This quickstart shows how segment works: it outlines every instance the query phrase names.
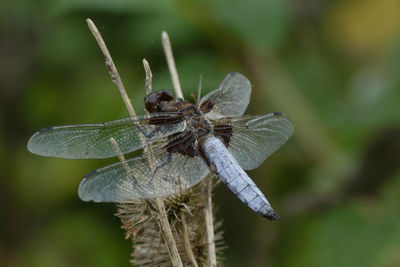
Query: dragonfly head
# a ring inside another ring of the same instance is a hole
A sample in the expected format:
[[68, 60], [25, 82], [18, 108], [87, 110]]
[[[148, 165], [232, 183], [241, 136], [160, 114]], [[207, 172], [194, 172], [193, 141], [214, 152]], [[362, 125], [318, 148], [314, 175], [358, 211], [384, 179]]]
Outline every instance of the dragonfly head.
[[145, 97], [145, 106], [148, 112], [152, 113], [153, 112], [160, 112], [164, 111], [164, 108], [172, 102], [174, 102], [174, 97], [170, 91], [166, 90], [159, 90], [153, 92]]

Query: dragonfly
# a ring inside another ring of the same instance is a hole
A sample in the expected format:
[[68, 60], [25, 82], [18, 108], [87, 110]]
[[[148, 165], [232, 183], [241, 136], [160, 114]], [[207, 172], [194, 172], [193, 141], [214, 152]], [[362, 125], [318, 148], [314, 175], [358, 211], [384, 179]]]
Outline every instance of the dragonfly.
[[[232, 71], [225, 78], [217, 89], [207, 94], [195, 104], [173, 96], [168, 90], [159, 90], [148, 94], [145, 98], [147, 114], [135, 116], [109, 122], [49, 127], [38, 131], [29, 139], [27, 147], [30, 152], [43, 156], [68, 159], [84, 159], [117, 157], [118, 153], [126, 154], [142, 149], [141, 154], [95, 170], [87, 174], [79, 184], [78, 195], [83, 201], [128, 203], [137, 200], [171, 196], [181, 193], [197, 184], [210, 174], [216, 174], [223, 183], [244, 203], [255, 212], [271, 220], [279, 220], [278, 214], [274, 211], [266, 197], [244, 170], [256, 169], [268, 157], [286, 142], [294, 131], [294, 126], [284, 113], [277, 112], [256, 116], [243, 115], [250, 101], [251, 83], [244, 75]], [[110, 141], [112, 137], [120, 147], [119, 153]]]

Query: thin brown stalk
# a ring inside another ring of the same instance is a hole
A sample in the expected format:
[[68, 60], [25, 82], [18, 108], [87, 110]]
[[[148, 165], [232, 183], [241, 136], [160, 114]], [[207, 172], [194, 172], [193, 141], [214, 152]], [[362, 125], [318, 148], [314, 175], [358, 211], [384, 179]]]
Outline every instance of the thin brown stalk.
[[[208, 266], [213, 266], [211, 267], [217, 266], [217, 262], [215, 244], [214, 226], [212, 206], [212, 190], [213, 186], [212, 184], [213, 174], [211, 173], [205, 178], [205, 182], [203, 184], [203, 202], [204, 206], [203, 210], [204, 212], [206, 229], [207, 239], [207, 256]], [[199, 85], [198, 88], [197, 105], [199, 105], [202, 86], [202, 75], [200, 75]]]
[[125, 105], [131, 117], [135, 116], [136, 115], [128, 96], [126, 92], [125, 88], [119, 75], [116, 67], [114, 63], [107, 47], [100, 33], [95, 25], [90, 18], [86, 19], [89, 28], [96, 40], [105, 58], [105, 63], [110, 76], [112, 80], [119, 90]]
[[[172, 232], [171, 227], [169, 223], [167, 214], [164, 202], [161, 198], [157, 197], [154, 202], [156, 210], [157, 208], [156, 216], [158, 219], [159, 226], [161, 230], [167, 245], [168, 250], [173, 266], [183, 266], [183, 264], [178, 251]], [[143, 62], [146, 75], [145, 82], [146, 80], [146, 87], [148, 92], [151, 92], [152, 84], [152, 73], [148, 62], [144, 58]], [[154, 162], [152, 162], [150, 157], [149, 162], [150, 167], [153, 171], [154, 167]], [[151, 152], [151, 146], [147, 146], [149, 147], [145, 147], [145, 152]]]
[[[171, 44], [168, 33], [164, 30], [162, 33], [162, 43], [167, 62], [170, 73], [174, 88], [176, 96], [182, 99], [184, 99], [181, 87], [177, 70], [174, 58]], [[187, 253], [193, 265], [194, 266], [198, 266], [197, 262], [194, 256], [190, 243], [185, 216], [186, 215], [182, 214], [183, 233], [184, 237], [185, 247]]]
[[[212, 192], [212, 174], [211, 176], [206, 178], [207, 180], [204, 184], [204, 196], [203, 200], [204, 204], [204, 212], [206, 224], [207, 242], [208, 266], [216, 266], [217, 264], [215, 245], [215, 240], [213, 223], [212, 200], [211, 196]], [[168, 33], [164, 30], [162, 33], [162, 42], [165, 54], [176, 95], [183, 99], [183, 96], [178, 74], [176, 67], [175, 62], [173, 55], [172, 48]], [[201, 88], [202, 81], [202, 77], [201, 75], [199, 86]]]
[[[215, 245], [214, 224], [213, 220], [212, 201], [212, 190], [213, 186], [212, 184], [213, 174], [211, 174], [206, 177], [203, 187], [203, 196], [205, 223], [206, 227], [207, 239], [207, 249], [208, 253], [207, 254], [208, 266], [216, 266], [217, 262]], [[198, 90], [197, 101], [196, 105], [199, 105], [202, 86], [202, 75], [200, 75]]]
[[[91, 31], [104, 55], [107, 69], [110, 75], [112, 80], [118, 88], [122, 97], [126, 107], [131, 117], [133, 117], [136, 115], [122, 82], [115, 65], [102, 37], [94, 23], [89, 19], [87, 19], [88, 26]], [[160, 227], [164, 237], [167, 244], [173, 266], [183, 266], [182, 262], [179, 255], [178, 250], [176, 246], [168, 220], [164, 204], [162, 199], [156, 199], [155, 202], [159, 209], [157, 218], [159, 219]], [[147, 70], [146, 73], [146, 82], [148, 79], [151, 83], [151, 76], [147, 76]], [[116, 143], [115, 143], [119, 147]]]
[[196, 105], [198, 106], [200, 102], [201, 97], [202, 83], [203, 78], [202, 74], [200, 74], [199, 79], [198, 91], [196, 101]]
[[168, 250], [171, 260], [173, 266], [180, 266], [184, 267], [178, 251], [172, 232], [168, 219], [165, 207], [164, 202], [161, 198], [156, 198], [155, 201], [155, 205], [158, 211], [157, 213], [157, 217], [159, 221], [160, 225], [165, 241], [166, 241]]
[[170, 40], [167, 32], [163, 30], [162, 35], [162, 43], [166, 57], [170, 73], [175, 91], [177, 97], [183, 99], [183, 95], [181, 87], [179, 80], [178, 72], [177, 71], [173, 54]]
[[109, 140], [114, 148], [115, 152], [116, 152], [119, 159], [122, 164], [125, 171], [128, 176], [130, 172], [129, 164], [128, 166], [128, 164], [120, 148], [120, 147], [116, 141], [112, 136]]
[[190, 259], [191, 262], [194, 267], [198, 267], [198, 264], [193, 253], [191, 245], [189, 236], [188, 227], [185, 214], [183, 213], [181, 214], [181, 218], [183, 229], [183, 236], [185, 249], [187, 254]]
[[212, 267], [217, 266], [217, 262], [215, 244], [214, 227], [212, 207], [212, 189], [213, 187], [212, 182], [213, 174], [209, 174], [206, 178], [204, 185], [203, 193], [204, 211], [205, 220], [207, 237], [207, 249], [208, 253], [207, 257], [208, 265]]
[[143, 63], [145, 71], [146, 76], [145, 80], [146, 92], [147, 95], [151, 93], [152, 89], [152, 74], [148, 61], [145, 59], [143, 59]]

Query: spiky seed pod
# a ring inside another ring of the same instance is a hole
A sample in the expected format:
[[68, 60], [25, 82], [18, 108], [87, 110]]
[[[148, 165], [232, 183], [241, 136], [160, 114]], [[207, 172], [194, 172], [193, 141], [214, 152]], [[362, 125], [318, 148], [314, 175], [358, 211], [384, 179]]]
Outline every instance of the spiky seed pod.
[[[207, 266], [207, 240], [203, 209], [204, 203], [202, 196], [203, 183], [192, 188], [181, 194], [170, 197], [164, 200], [168, 218], [177, 247], [184, 266], [202, 266]], [[156, 212], [151, 202], [147, 201], [137, 201], [132, 203], [119, 204], [116, 216], [120, 218], [122, 223], [122, 227], [126, 232], [125, 237], [131, 239], [133, 244], [133, 250], [131, 262], [134, 266], [152, 267], [153, 266], [171, 266], [171, 261], [157, 221]], [[221, 229], [222, 222], [214, 220], [214, 236], [218, 262], [222, 261], [222, 252], [225, 247], [223, 239], [223, 233]], [[187, 237], [188, 242], [185, 243], [185, 233]], [[215, 206], [212, 211], [215, 215]], [[197, 263], [193, 263], [193, 256], [195, 261]]]

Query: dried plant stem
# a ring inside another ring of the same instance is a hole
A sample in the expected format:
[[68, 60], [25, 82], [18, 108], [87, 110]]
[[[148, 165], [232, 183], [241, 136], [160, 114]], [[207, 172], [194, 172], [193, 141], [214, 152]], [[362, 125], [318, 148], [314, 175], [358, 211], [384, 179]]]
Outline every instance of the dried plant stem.
[[[167, 247], [171, 260], [173, 266], [183, 266], [183, 264], [178, 251], [172, 232], [168, 219], [167, 213], [165, 208], [164, 201], [160, 198], [156, 198], [154, 202], [155, 206], [157, 210], [156, 214], [158, 221], [159, 226], [167, 245]], [[149, 93], [151, 92], [152, 84], [152, 73], [149, 65], [146, 59], [144, 58], [143, 63], [146, 75], [146, 79], [145, 77], [147, 92]], [[151, 169], [154, 169], [154, 162], [149, 162]], [[151, 146], [147, 146], [149, 147], [145, 147], [145, 151], [151, 151]]]
[[177, 97], [183, 99], [183, 96], [181, 86], [179, 81], [179, 77], [177, 71], [170, 41], [169, 37], [166, 31], [162, 31], [162, 43], [166, 57], [170, 73], [175, 91]]
[[213, 174], [209, 174], [206, 178], [204, 185], [203, 197], [204, 207], [204, 212], [206, 228], [207, 238], [207, 254], [208, 266], [212, 267], [217, 266], [217, 262], [215, 244], [214, 227], [212, 207], [212, 187], [213, 189], [212, 182]]
[[[206, 228], [207, 240], [207, 254], [208, 266], [213, 266], [211, 267], [217, 266], [217, 262], [215, 244], [214, 226], [212, 206], [212, 187], [213, 189], [212, 182], [213, 174], [211, 174], [206, 177], [204, 184], [203, 193], [204, 212]], [[198, 90], [197, 103], [195, 104], [199, 105], [202, 86], [202, 75], [200, 75]]]
[[109, 141], [110, 141], [114, 148], [114, 149], [116, 152], [119, 159], [122, 164], [125, 171], [128, 176], [130, 172], [130, 170], [129, 166], [118, 144], [114, 138], [112, 136]]
[[[207, 238], [207, 254], [208, 266], [217, 266], [216, 251], [215, 246], [214, 223], [213, 219], [212, 202], [212, 187], [213, 189], [212, 182], [213, 174], [211, 174], [206, 177], [204, 184], [203, 193], [204, 212], [206, 228]], [[198, 90], [197, 103], [195, 104], [199, 105], [202, 86], [202, 75], [200, 75]]]
[[158, 211], [157, 214], [158, 221], [165, 240], [166, 241], [168, 250], [171, 260], [173, 266], [180, 266], [184, 267], [181, 259], [172, 233], [171, 228], [169, 224], [168, 219], [163, 200], [160, 198], [156, 198], [155, 200], [155, 204]]
[[[164, 204], [161, 198], [157, 198], [155, 201], [156, 208], [157, 210], [156, 215], [165, 240], [166, 240], [168, 249], [171, 259], [173, 266], [183, 266], [173, 237], [171, 229], [170, 229]], [[128, 176], [130, 172], [130, 168], [118, 144], [115, 139], [111, 136], [110, 141], [114, 148], [117, 154], [119, 159], [123, 165], [125, 171]]]
[[202, 74], [200, 74], [199, 79], [198, 91], [197, 95], [196, 104], [198, 107], [200, 102], [201, 97], [202, 83], [203, 78]]
[[183, 229], [183, 236], [185, 248], [186, 252], [189, 257], [191, 262], [194, 267], [198, 267], [198, 264], [193, 253], [192, 248], [190, 242], [189, 234], [188, 230], [188, 226], [186, 221], [186, 217], [184, 213], [181, 214], [181, 218]]
[[128, 96], [126, 92], [125, 88], [119, 75], [115, 65], [110, 54], [106, 45], [100, 33], [95, 25], [90, 18], [86, 19], [89, 28], [96, 40], [105, 58], [105, 61], [107, 69], [112, 80], [119, 90], [125, 105], [131, 117], [135, 116], [136, 115]]
[[[122, 82], [111, 56], [106, 45], [97, 28], [93, 22], [89, 19], [87, 19], [88, 26], [96, 40], [105, 57], [106, 66], [112, 80], [118, 88], [122, 97], [126, 107], [131, 117], [133, 117], [136, 115]], [[168, 220], [164, 204], [162, 199], [157, 198], [155, 202], [157, 206], [158, 210], [157, 217], [159, 219], [160, 227], [164, 237], [167, 244], [173, 266], [183, 266], [182, 262], [178, 253], [178, 250], [176, 246]], [[119, 157], [121, 155], [120, 159], [123, 165], [125, 164], [124, 168], [128, 167], [127, 171], [129, 174], [129, 167], [126, 162], [122, 154], [123, 153], [118, 153]], [[110, 140], [115, 148], [121, 152], [118, 145], [114, 139], [114, 143]], [[151, 75], [148, 74], [146, 69], [146, 81], [151, 81]], [[151, 88], [151, 85], [147, 88]]]
[[147, 95], [151, 93], [152, 89], [152, 74], [148, 61], [145, 59], [143, 59], [143, 63], [145, 71], [146, 76], [145, 80], [146, 92]]
[[[206, 228], [208, 248], [208, 266], [217, 266], [216, 252], [215, 247], [215, 240], [213, 223], [212, 200], [211, 196], [212, 192], [212, 175], [206, 178], [207, 180], [204, 184], [204, 193], [205, 195], [203, 199], [204, 203], [204, 213], [206, 224]], [[173, 55], [171, 43], [167, 32], [163, 30], [162, 35], [162, 42], [168, 65], [174, 88], [177, 96], [183, 99], [183, 96], [178, 74], [176, 67], [175, 62]], [[199, 86], [201, 88], [202, 81], [202, 77], [201, 75]]]

